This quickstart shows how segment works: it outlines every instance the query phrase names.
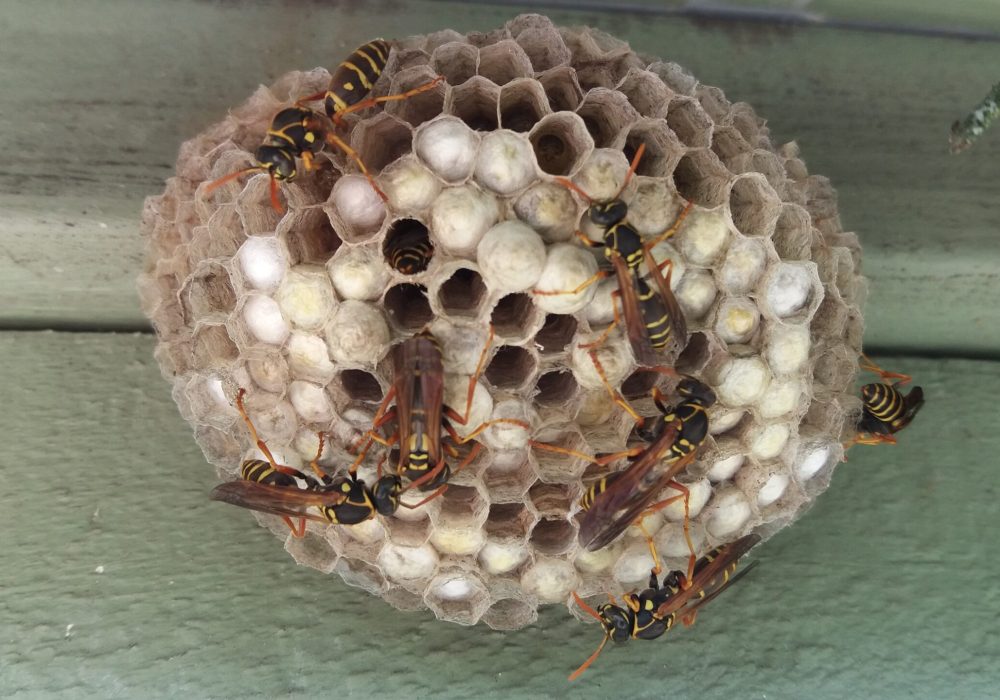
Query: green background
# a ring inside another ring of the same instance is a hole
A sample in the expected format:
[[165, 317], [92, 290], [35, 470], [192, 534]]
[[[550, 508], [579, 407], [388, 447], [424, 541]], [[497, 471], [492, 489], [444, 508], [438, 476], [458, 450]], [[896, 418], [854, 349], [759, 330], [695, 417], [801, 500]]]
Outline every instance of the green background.
[[857, 448], [810, 513], [753, 553], [762, 565], [703, 614], [694, 628], [611, 649], [572, 687], [564, 678], [594, 649], [601, 635], [556, 607], [544, 608], [535, 627], [508, 634], [435, 622], [430, 613], [401, 613], [332, 577], [298, 567], [247, 514], [206, 500], [214, 480], [152, 359], [153, 343], [132, 286], [143, 256], [137, 221], [143, 197], [161, 191], [180, 142], [216, 120], [257, 86], [291, 69], [330, 66], [366, 38], [428, 32], [442, 27], [487, 30], [530, 8], [528, 4], [421, 2], [277, 3], [2, 0], [0, 4], [0, 382], [3, 391], [0, 506], [0, 696], [9, 697], [241, 697], [328, 696], [822, 698], [869, 697], [981, 698], [998, 695], [998, 513], [995, 488], [1000, 331], [997, 217], [1000, 133], [987, 133], [967, 154], [947, 155], [947, 127], [974, 105], [1000, 76], [1000, 7], [991, 2], [864, 2], [857, 0], [738, 2], [728, 13], [708, 15], [697, 5], [634, 0], [628, 13], [601, 2], [586, 10], [547, 10], [558, 24], [592, 24], [629, 40], [636, 49], [675, 60], [768, 118], [775, 142], [798, 140], [811, 171], [834, 179], [845, 229], [860, 231], [871, 288], [866, 341], [885, 366], [916, 375], [929, 404], [897, 447]]

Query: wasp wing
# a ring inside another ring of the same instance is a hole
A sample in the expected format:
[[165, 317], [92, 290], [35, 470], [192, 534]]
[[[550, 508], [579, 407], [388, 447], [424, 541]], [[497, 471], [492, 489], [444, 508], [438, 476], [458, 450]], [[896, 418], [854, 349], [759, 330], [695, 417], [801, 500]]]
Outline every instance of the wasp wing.
[[657, 355], [649, 339], [648, 331], [641, 311], [632, 274], [622, 256], [613, 252], [610, 256], [616, 276], [627, 336], [637, 363], [642, 366], [653, 366], [658, 364]]
[[664, 278], [656, 261], [652, 254], [651, 248], [647, 246], [645, 250], [645, 258], [649, 274], [659, 292], [669, 317], [672, 336], [680, 347], [684, 347], [687, 342], [687, 335], [686, 320], [682, 310], [666, 279]]
[[894, 433], [906, 427], [920, 410], [924, 403], [924, 398], [922, 388], [918, 386], [914, 386], [904, 399], [904, 412], [903, 416], [892, 424], [892, 432]]
[[670, 480], [684, 468], [693, 458], [694, 452], [670, 465], [666, 470], [659, 472], [656, 468], [679, 434], [682, 421], [677, 420], [664, 427], [659, 436], [596, 498], [591, 506], [585, 513], [580, 524], [579, 541], [588, 551], [595, 551], [609, 544], [628, 528], [655, 499]]
[[276, 515], [298, 517], [325, 523], [330, 522], [327, 518], [306, 511], [311, 507], [320, 508], [337, 505], [345, 500], [345, 495], [338, 490], [308, 490], [296, 488], [275, 486], [244, 480], [234, 480], [216, 486], [209, 495], [211, 499], [227, 503], [252, 510]]
[[699, 608], [717, 596], [753, 568], [756, 562], [733, 575], [733, 569], [738, 561], [754, 546], [760, 542], [760, 536], [751, 534], [715, 550], [714, 554], [702, 558], [696, 564], [690, 587], [681, 590], [669, 598], [657, 608], [655, 616], [661, 618], [680, 612], [686, 614]]

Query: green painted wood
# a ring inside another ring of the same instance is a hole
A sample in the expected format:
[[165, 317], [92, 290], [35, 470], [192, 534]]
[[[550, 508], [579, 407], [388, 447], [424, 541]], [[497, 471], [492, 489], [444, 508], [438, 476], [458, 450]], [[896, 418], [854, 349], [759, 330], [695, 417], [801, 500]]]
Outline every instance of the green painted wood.
[[[518, 11], [508, 7], [413, 0], [404, 4], [370, 3], [332, 7], [311, 3], [231, 3], [80, 0], [73, 2], [0, 0], [0, 82], [4, 87], [0, 126], [6, 164], [0, 176], [0, 327], [145, 328], [132, 285], [143, 254], [136, 232], [142, 198], [161, 190], [181, 141], [213, 122], [255, 87], [291, 69], [332, 63], [363, 39], [375, 35], [398, 36], [450, 26], [462, 30], [496, 28]], [[562, 24], [594, 24], [630, 40], [636, 48], [681, 62], [707, 83], [722, 86], [732, 99], [749, 101], [769, 120], [775, 142], [798, 139], [812, 171], [829, 175], [840, 189], [843, 224], [859, 231], [866, 246], [865, 269], [872, 279], [867, 340], [873, 346], [988, 354], [1000, 347], [1000, 312], [995, 305], [970, 302], [1000, 295], [1000, 282], [994, 270], [1000, 244], [995, 232], [1000, 136], [988, 134], [969, 152], [953, 158], [947, 152], [947, 126], [975, 103], [996, 79], [1000, 45], [822, 29], [785, 29], [600, 12], [553, 11], [552, 18]], [[988, 5], [980, 0], [962, 6], [969, 23], [987, 16]], [[862, 7], [846, 0], [836, 7]]]
[[984, 698], [994, 695], [1000, 679], [1000, 640], [995, 631], [995, 611], [1000, 603], [995, 538], [1000, 519], [996, 505], [995, 468], [1000, 436], [995, 429], [995, 397], [1000, 391], [1000, 364], [968, 361], [885, 360], [892, 368], [913, 373], [925, 389], [929, 403], [895, 448], [857, 448], [812, 511], [753, 554], [762, 563], [750, 576], [704, 611], [693, 629], [673, 631], [661, 640], [611, 649], [572, 689], [564, 677], [597, 646], [599, 631], [572, 620], [563, 608], [546, 608], [536, 626], [509, 635], [437, 622], [427, 613], [402, 614], [339, 580], [295, 565], [269, 533], [255, 526], [247, 513], [206, 499], [215, 478], [179, 417], [151, 357], [153, 340], [147, 335], [0, 333], [0, 378], [7, 408], [0, 420], [4, 441], [0, 518], [4, 547], [0, 569], [0, 695], [6, 698], [67, 697], [346, 697], [663, 698]]

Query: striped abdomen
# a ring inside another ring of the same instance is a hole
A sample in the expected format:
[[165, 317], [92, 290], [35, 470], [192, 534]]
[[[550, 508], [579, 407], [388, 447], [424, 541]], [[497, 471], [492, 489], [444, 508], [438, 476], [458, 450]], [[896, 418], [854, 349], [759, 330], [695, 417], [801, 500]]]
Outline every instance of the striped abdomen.
[[287, 487], [298, 487], [297, 478], [307, 482], [311, 481], [308, 476], [296, 470], [288, 470], [296, 473], [292, 474], [275, 470], [267, 460], [253, 459], [242, 462], [240, 469], [240, 477], [244, 480], [272, 486]]
[[602, 494], [609, 486], [625, 472], [619, 471], [603, 477], [599, 480], [591, 485], [581, 498], [580, 503], [581, 510], [588, 511], [592, 506], [596, 498]]
[[326, 114], [332, 118], [336, 113], [357, 103], [366, 97], [381, 74], [386, 64], [390, 48], [389, 43], [382, 39], [376, 39], [361, 46], [339, 65], [332, 77], [325, 99]]
[[643, 278], [636, 272], [633, 276], [638, 301], [650, 344], [655, 349], [665, 348], [671, 339], [671, 320], [669, 311], [656, 290], [649, 286]]
[[905, 412], [905, 401], [903, 395], [893, 386], [880, 383], [866, 384], [862, 389], [864, 412], [879, 422], [889, 425], [894, 421], [902, 417]]

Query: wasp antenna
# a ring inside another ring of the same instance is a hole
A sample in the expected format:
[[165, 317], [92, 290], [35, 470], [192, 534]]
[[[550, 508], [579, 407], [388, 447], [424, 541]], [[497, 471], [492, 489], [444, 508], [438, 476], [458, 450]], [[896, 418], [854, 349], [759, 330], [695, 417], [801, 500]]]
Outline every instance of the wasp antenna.
[[256, 165], [229, 174], [211, 182], [207, 185], [204, 191], [204, 195], [207, 196], [223, 185], [244, 175], [253, 172], [258, 172], [264, 169]]
[[598, 622], [602, 622], [602, 619], [598, 613], [590, 606], [573, 590], [572, 596], [579, 607], [585, 612], [596, 619]]
[[577, 185], [567, 178], [559, 176], [554, 178], [557, 183], [581, 196], [590, 205], [593, 201], [591, 197]]
[[598, 647], [586, 661], [568, 677], [568, 681], [573, 681], [581, 675], [596, 659], [602, 651], [608, 640], [608, 636], [605, 636]]
[[621, 194], [628, 185], [633, 175], [636, 171], [642, 156], [645, 150], [645, 143], [640, 143], [631, 163], [625, 179], [621, 188], [614, 198], [617, 199], [621, 196]]

